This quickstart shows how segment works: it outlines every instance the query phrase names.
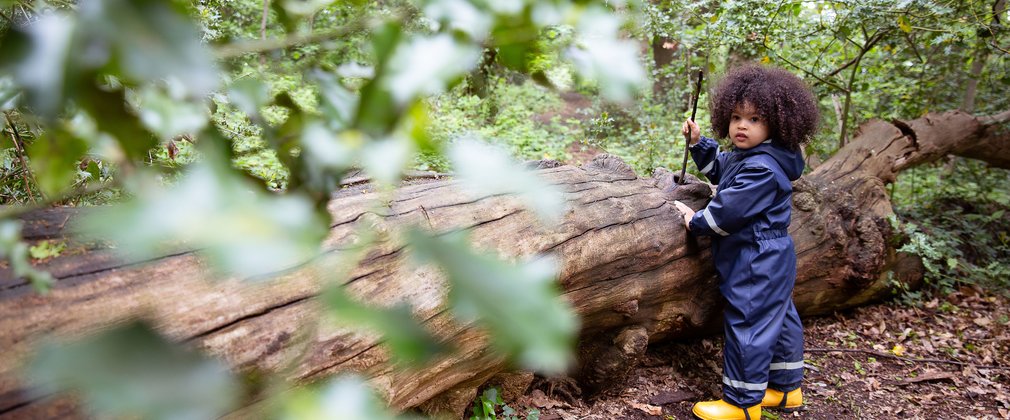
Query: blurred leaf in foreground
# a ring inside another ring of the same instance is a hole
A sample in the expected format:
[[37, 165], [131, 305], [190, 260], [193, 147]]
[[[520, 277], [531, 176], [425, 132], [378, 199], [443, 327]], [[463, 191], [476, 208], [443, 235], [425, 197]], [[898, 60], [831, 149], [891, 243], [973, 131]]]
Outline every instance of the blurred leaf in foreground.
[[80, 341], [67, 344], [52, 343], [41, 347], [28, 369], [29, 376], [42, 393], [50, 393], [70, 390], [78, 392], [92, 416], [99, 418], [135, 418], [180, 420], [216, 418], [228, 412], [235, 404], [240, 391], [239, 384], [223, 364], [165, 340], [144, 323], [135, 322]]
[[343, 287], [335, 285], [324, 291], [322, 298], [329, 312], [339, 324], [360, 328], [363, 327], [382, 334], [383, 340], [388, 344], [396, 362], [416, 366], [428, 361], [437, 354], [445, 350], [429, 332], [423, 328], [413, 316], [409, 306], [402, 304], [389, 308], [372, 307], [355, 301], [345, 293]]
[[495, 147], [471, 138], [462, 138], [454, 143], [448, 153], [457, 175], [472, 194], [484, 196], [498, 194], [517, 194], [525, 205], [535, 210], [541, 218], [549, 222], [557, 221], [565, 211], [566, 203], [561, 190], [541, 179], [531, 171], [525, 169], [511, 159], [506, 152]]
[[220, 269], [243, 276], [263, 275], [286, 269], [309, 260], [317, 254], [319, 243], [328, 231], [326, 222], [315, 210], [310, 200], [297, 195], [268, 195], [229, 169], [216, 168], [206, 161], [192, 166], [184, 178], [172, 187], [162, 187], [153, 180], [144, 188], [139, 188], [134, 199], [123, 204], [89, 215], [82, 223], [86, 233], [115, 241], [121, 251], [134, 258], [151, 258], [174, 248], [184, 247], [197, 249]]
[[464, 319], [474, 319], [487, 327], [497, 347], [506, 354], [515, 354], [522, 367], [548, 373], [557, 373], [567, 368], [572, 359], [572, 348], [579, 323], [568, 303], [558, 297], [558, 289], [555, 281], [558, 267], [550, 257], [543, 257], [516, 265], [508, 264], [491, 255], [474, 252], [462, 231], [438, 237], [413, 229], [408, 234], [412, 252], [422, 261], [435, 263], [445, 271], [450, 285], [449, 300], [455, 314]]
[[26, 277], [38, 293], [47, 293], [54, 280], [48, 272], [36, 270], [32, 267], [29, 258], [29, 246], [22, 241], [21, 234], [22, 222], [9, 220], [0, 220], [0, 259], [6, 259], [9, 263], [14, 278]]
[[612, 101], [629, 101], [635, 96], [636, 92], [644, 86], [647, 80], [645, 70], [638, 53], [639, 45], [635, 41], [619, 39], [619, 29], [620, 23], [617, 17], [603, 9], [595, 7], [587, 10], [581, 18], [577, 29], [580, 39], [578, 45], [569, 49], [568, 56], [575, 64], [580, 74], [592, 80], [598, 80], [602, 95]]
[[293, 390], [291, 395], [286, 397], [282, 403], [282, 419], [287, 420], [387, 420], [398, 418], [385, 409], [385, 404], [375, 397], [368, 385], [358, 376], [348, 375], [331, 380], [320, 388], [300, 388]]

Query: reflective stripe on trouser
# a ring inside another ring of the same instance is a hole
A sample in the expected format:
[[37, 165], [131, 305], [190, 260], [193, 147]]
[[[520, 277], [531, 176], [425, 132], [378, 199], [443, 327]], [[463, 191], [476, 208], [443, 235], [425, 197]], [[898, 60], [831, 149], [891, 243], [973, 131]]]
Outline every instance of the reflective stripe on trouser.
[[[745, 243], [721, 243], [718, 251], [728, 251], [730, 247], [739, 249], [736, 258], [721, 264], [717, 261], [717, 268], [722, 279], [720, 289], [726, 300], [723, 400], [740, 407], [750, 407], [760, 403], [768, 386], [778, 389], [798, 386], [802, 379], [802, 327], [791, 296], [795, 279], [795, 253], [792, 240], [787, 236]], [[776, 369], [770, 370], [774, 361]]]

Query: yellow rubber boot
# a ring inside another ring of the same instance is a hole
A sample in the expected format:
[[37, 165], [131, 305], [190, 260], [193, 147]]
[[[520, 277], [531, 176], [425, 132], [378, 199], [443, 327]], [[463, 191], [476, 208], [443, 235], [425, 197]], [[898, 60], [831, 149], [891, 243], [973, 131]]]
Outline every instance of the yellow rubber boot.
[[761, 420], [761, 405], [756, 405], [745, 409], [735, 406], [720, 399], [721, 400], [708, 401], [696, 403], [693, 408], [694, 415], [703, 420]]
[[800, 411], [803, 407], [802, 392], [800, 388], [784, 393], [775, 389], [768, 388], [760, 405], [761, 407], [777, 409], [787, 412]]

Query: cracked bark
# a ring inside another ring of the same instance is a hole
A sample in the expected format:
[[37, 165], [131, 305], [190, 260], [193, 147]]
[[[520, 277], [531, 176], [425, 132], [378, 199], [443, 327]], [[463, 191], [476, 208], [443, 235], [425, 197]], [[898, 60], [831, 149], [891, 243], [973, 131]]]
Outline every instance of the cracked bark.
[[[401, 245], [390, 239], [373, 249], [346, 279], [348, 290], [361, 299], [378, 304], [409, 303], [427, 328], [456, 345], [458, 351], [421, 370], [394, 371], [378, 336], [316, 323], [317, 296], [323, 277], [309, 268], [290, 270], [274, 281], [249, 284], [233, 278], [207, 282], [209, 272], [192, 252], [178, 253], [138, 264], [118, 261], [102, 250], [62, 256], [46, 263], [60, 279], [49, 296], [31, 294], [7, 269], [0, 269], [0, 406], [1, 416], [16, 418], [76, 417], [75, 403], [67, 398], [38, 400], [24, 391], [16, 373], [41, 336], [77, 337], [139, 315], [148, 316], [165, 336], [192, 344], [222, 358], [238, 370], [285, 372], [294, 385], [311, 382], [348, 370], [365, 374], [396, 408], [445, 407], [441, 400], [466, 401], [489, 378], [508, 369], [504, 359], [490, 351], [485, 335], [475, 327], [455, 322], [445, 310], [445, 284], [436, 269], [408, 264]], [[474, 197], [461, 191], [453, 180], [403, 186], [387, 207], [374, 212], [375, 194], [361, 194], [362, 184], [334, 199], [328, 207], [335, 222], [321, 248], [330, 253], [353, 244], [355, 220], [375, 224], [381, 231], [410, 224], [428, 226], [440, 234], [471, 226], [474, 245], [511, 258], [521, 258], [549, 250], [559, 258], [564, 296], [581, 316], [580, 363], [573, 375], [591, 388], [617, 377], [640, 356], [643, 343], [718, 331], [721, 300], [706, 241], [688, 236], [670, 202], [676, 198], [697, 209], [705, 205], [712, 187], [696, 181], [676, 188], [670, 171], [657, 171], [653, 178], [639, 178], [620, 160], [604, 154], [582, 168], [541, 164], [540, 176], [566, 191], [572, 207], [557, 226], [545, 227], [512, 196]], [[844, 149], [795, 183], [792, 234], [798, 249], [797, 309], [807, 316], [863, 304], [888, 294], [887, 275], [914, 285], [920, 278], [916, 259], [896, 254], [886, 218], [893, 213], [884, 187], [903, 169], [951, 154], [980, 158], [997, 167], [1010, 168], [1010, 137], [1006, 132], [1010, 111], [987, 118], [960, 113], [931, 114], [912, 121], [866, 123]], [[27, 215], [25, 235], [36, 238], [58, 237], [73, 211], [57, 210]], [[254, 417], [258, 407], [252, 406], [235, 414]]]

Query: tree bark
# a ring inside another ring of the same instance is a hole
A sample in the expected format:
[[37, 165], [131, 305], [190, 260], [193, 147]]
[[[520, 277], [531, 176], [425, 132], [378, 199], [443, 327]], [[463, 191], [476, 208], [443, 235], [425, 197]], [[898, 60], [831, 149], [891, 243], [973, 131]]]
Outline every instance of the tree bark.
[[[477, 387], [508, 367], [504, 358], [490, 350], [484, 333], [472, 325], [457, 323], [445, 310], [446, 283], [435, 269], [408, 264], [402, 245], [390, 239], [374, 248], [345, 281], [347, 290], [361, 299], [381, 306], [406, 301], [428, 329], [455, 345], [457, 351], [419, 370], [394, 370], [378, 336], [318, 323], [316, 297], [324, 280], [311, 268], [282, 273], [276, 281], [252, 284], [234, 278], [208, 282], [211, 274], [192, 252], [176, 253], [140, 263], [123, 263], [107, 250], [94, 250], [56, 258], [45, 265], [58, 280], [49, 296], [36, 295], [25, 281], [12, 278], [8, 268], [0, 272], [0, 406], [0, 417], [23, 418], [77, 417], [73, 400], [37, 400], [24, 390], [17, 373], [41, 336], [79, 337], [141, 315], [153, 321], [161, 333], [223, 358], [237, 370], [284, 372], [294, 384], [304, 384], [349, 371], [364, 374], [395, 408], [438, 407], [439, 395], [470, 402]], [[719, 327], [721, 300], [706, 240], [689, 236], [670, 200], [678, 199], [697, 209], [705, 205], [712, 187], [697, 181], [675, 188], [672, 173], [661, 169], [651, 178], [640, 178], [618, 158], [603, 154], [582, 167], [549, 165], [538, 174], [566, 191], [571, 208], [557, 226], [541, 226], [534, 215], [509, 196], [475, 197], [463, 192], [452, 179], [404, 186], [382, 211], [374, 212], [375, 195], [361, 193], [366, 184], [346, 190], [329, 204], [333, 224], [323, 250], [337, 250], [354, 243], [356, 221], [368, 220], [382, 231], [408, 225], [428, 226], [437, 233], [469, 228], [475, 245], [513, 259], [550, 252], [560, 260], [562, 293], [582, 318], [579, 368], [573, 375], [589, 385], [620, 373], [620, 363], [634, 363], [651, 341], [710, 333]], [[916, 258], [895, 254], [888, 218], [893, 213], [884, 185], [903, 169], [951, 154], [984, 159], [997, 167], [1010, 168], [1010, 137], [1004, 124], [1010, 117], [1010, 111], [988, 118], [956, 112], [933, 114], [911, 121], [872, 121], [863, 126], [848, 145], [814, 171], [795, 182], [793, 222], [790, 231], [797, 245], [798, 275], [794, 300], [803, 315], [823, 314], [873, 301], [890, 293], [889, 279], [915, 285], [922, 276]], [[27, 238], [60, 236], [71, 216], [67, 211], [31, 214], [27, 220]], [[238, 416], [255, 414], [254, 406]]]

